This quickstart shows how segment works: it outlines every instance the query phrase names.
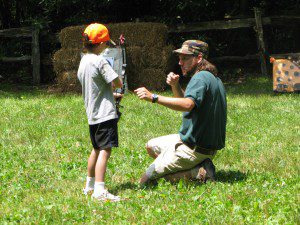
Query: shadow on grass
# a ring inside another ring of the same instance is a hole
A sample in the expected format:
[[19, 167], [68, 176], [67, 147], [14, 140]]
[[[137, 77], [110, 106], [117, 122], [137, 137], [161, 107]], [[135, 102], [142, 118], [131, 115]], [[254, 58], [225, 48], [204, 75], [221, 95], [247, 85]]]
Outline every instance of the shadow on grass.
[[122, 183], [118, 185], [117, 185], [114, 187], [109, 189], [111, 193], [116, 193], [122, 190], [133, 189], [131, 190], [136, 190], [140, 188], [139, 184], [137, 183], [129, 182], [125, 182], [127, 183]]
[[[229, 171], [220, 170], [216, 172], [216, 182], [229, 183], [234, 183], [244, 181], [247, 179], [247, 175], [238, 170], [234, 171], [231, 170]], [[128, 182], [118, 185], [111, 189], [109, 190], [113, 193], [116, 193], [121, 190], [132, 189], [132, 190], [145, 189], [156, 189], [158, 185], [158, 182], [159, 181], [155, 180], [141, 187], [138, 183]], [[190, 184], [192, 184], [191, 183], [198, 186], [199, 185], [203, 185], [205, 184], [198, 182], [200, 181], [183, 181]], [[169, 182], [173, 185], [177, 185], [180, 181], [180, 180], [176, 181], [166, 181], [164, 182]]]
[[44, 92], [46, 93], [46, 89], [41, 86], [40, 87], [29, 85], [25, 85], [9, 84], [3, 83], [5, 84], [0, 84], [0, 97], [20, 98], [22, 97], [20, 96], [37, 96], [39, 93]]
[[63, 92], [58, 90], [50, 89], [51, 85], [42, 85], [38, 86], [28, 85], [24, 85], [5, 83], [0, 83], [0, 99], [1, 97], [8, 98], [14, 98], [21, 99], [24, 97], [37, 97], [41, 95], [53, 95], [59, 97], [63, 97], [67, 95], [81, 95], [80, 93], [72, 92]]
[[247, 179], [247, 175], [246, 174], [239, 171], [227, 171], [221, 170], [216, 172], [216, 182], [231, 183], [233, 183], [243, 181]]

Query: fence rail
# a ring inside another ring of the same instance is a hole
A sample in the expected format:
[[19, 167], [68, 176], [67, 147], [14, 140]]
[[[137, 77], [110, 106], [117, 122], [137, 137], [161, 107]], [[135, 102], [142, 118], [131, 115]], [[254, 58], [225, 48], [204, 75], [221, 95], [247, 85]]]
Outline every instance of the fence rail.
[[1, 56], [0, 61], [5, 62], [18, 62], [31, 60], [32, 67], [33, 73], [32, 71], [33, 83], [39, 86], [40, 82], [40, 56], [39, 29], [35, 27], [23, 27], [21, 28], [14, 28], [10, 29], [0, 30], [0, 38], [21, 38], [19, 37], [27, 38], [25, 37], [33, 39], [32, 40], [31, 54], [30, 56], [8, 57], [2, 57]]
[[[237, 19], [222, 21], [215, 21], [203, 22], [183, 24], [180, 24], [174, 27], [175, 26], [171, 27], [170, 26], [169, 33], [185, 33], [202, 31], [213, 30], [222, 30], [231, 29], [246, 28], [255, 27], [256, 25], [256, 19], [254, 18], [246, 18], [244, 19]], [[262, 25], [267, 26], [265, 25], [276, 26], [295, 26], [300, 25], [300, 16], [275, 16], [271, 17], [261, 17]]]
[[0, 30], [0, 37], [12, 38], [23, 37], [32, 37], [32, 32], [33, 28], [31, 27], [23, 27], [19, 28], [15, 28]]

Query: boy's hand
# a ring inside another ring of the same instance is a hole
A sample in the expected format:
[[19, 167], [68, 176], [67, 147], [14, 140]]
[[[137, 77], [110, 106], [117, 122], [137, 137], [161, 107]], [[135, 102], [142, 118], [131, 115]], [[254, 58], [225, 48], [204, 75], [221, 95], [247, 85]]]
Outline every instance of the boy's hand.
[[117, 100], [115, 99], [120, 99], [121, 100], [122, 99], [124, 95], [120, 93], [113, 92], [114, 99]]

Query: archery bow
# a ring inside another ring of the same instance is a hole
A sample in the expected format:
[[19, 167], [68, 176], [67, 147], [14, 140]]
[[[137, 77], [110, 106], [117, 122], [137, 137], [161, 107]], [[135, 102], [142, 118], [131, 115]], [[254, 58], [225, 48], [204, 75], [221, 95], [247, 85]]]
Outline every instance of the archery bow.
[[[122, 69], [121, 76], [123, 84], [121, 89], [120, 87], [120, 91], [116, 90], [117, 91], [119, 91], [116, 93], [119, 93], [123, 95], [125, 93], [126, 85], [126, 75], [125, 70], [127, 65], [126, 62], [125, 42], [125, 38], [123, 34], [121, 34], [121, 36], [119, 38], [119, 45], [121, 49], [122, 55]], [[120, 111], [120, 107], [123, 107], [120, 104], [121, 98], [117, 98], [116, 101], [116, 106], [118, 117], [119, 120], [122, 114]]]

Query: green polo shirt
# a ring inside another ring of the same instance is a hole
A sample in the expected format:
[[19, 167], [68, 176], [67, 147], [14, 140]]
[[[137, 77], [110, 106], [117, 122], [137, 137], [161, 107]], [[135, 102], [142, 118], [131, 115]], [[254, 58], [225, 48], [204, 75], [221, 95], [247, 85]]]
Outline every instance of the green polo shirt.
[[221, 80], [208, 71], [202, 71], [195, 74], [191, 79], [187, 86], [184, 97], [192, 99], [196, 106], [189, 112], [184, 112], [183, 114], [182, 125], [179, 131], [180, 136], [182, 141], [190, 145], [213, 150], [217, 150], [222, 149], [225, 145], [226, 120], [227, 116], [227, 106], [225, 89]]

